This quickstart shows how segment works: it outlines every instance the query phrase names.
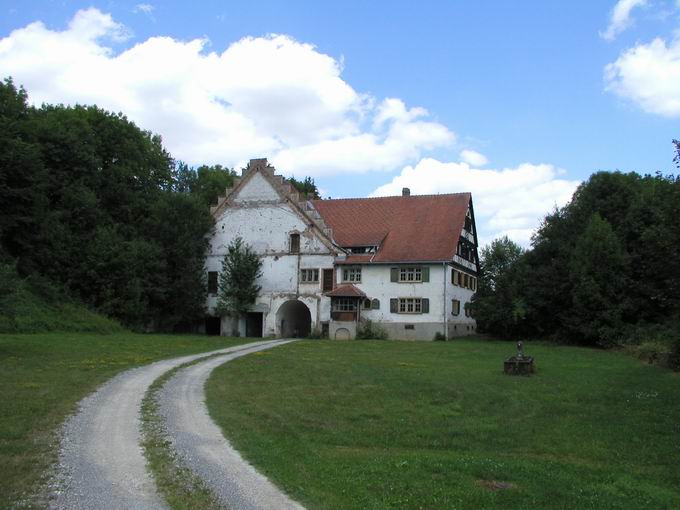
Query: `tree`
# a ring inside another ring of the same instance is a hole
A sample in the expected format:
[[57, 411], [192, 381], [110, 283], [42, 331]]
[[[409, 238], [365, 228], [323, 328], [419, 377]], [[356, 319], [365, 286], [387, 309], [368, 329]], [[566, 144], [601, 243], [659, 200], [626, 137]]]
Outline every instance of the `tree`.
[[242, 238], [238, 237], [229, 245], [222, 263], [222, 271], [219, 277], [218, 301], [216, 311], [220, 314], [234, 315], [238, 317], [247, 313], [255, 301], [262, 287], [256, 283], [258, 278], [262, 275], [262, 262], [249, 245], [245, 244]]
[[504, 337], [512, 336], [521, 332], [527, 308], [526, 301], [523, 295], [524, 280], [526, 276], [525, 267], [523, 260], [524, 250], [506, 236], [495, 240], [481, 250], [480, 263], [480, 276], [477, 290], [473, 303], [473, 312], [478, 322], [481, 331]]
[[598, 214], [594, 213], [583, 232], [578, 238], [570, 259], [569, 272], [573, 286], [572, 295], [572, 306], [565, 325], [583, 342], [608, 347], [618, 343], [618, 337], [623, 330], [623, 318], [626, 307], [625, 294], [627, 272], [627, 257], [611, 225]]
[[298, 192], [304, 196], [309, 199], [321, 199], [320, 194], [318, 189], [315, 183], [313, 178], [307, 176], [301, 182], [294, 177], [288, 178], [289, 181]]

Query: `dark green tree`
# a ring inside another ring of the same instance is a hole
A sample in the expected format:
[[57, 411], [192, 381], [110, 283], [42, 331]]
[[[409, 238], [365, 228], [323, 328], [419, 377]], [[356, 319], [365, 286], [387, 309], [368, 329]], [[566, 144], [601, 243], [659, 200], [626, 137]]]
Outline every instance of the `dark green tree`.
[[313, 178], [307, 176], [302, 181], [298, 180], [293, 177], [289, 178], [288, 180], [299, 193], [303, 195], [309, 199], [319, 199], [321, 198], [317, 187]]
[[478, 283], [478, 287], [473, 303], [473, 313], [478, 322], [480, 331], [503, 337], [508, 337], [521, 333], [527, 306], [523, 293], [526, 273], [523, 258], [524, 250], [506, 236], [495, 240], [488, 246], [482, 248], [480, 256], [480, 277]]
[[249, 245], [245, 244], [242, 238], [238, 237], [229, 245], [222, 263], [222, 271], [219, 276], [218, 301], [216, 311], [221, 315], [225, 314], [237, 316], [245, 315], [253, 304], [262, 287], [257, 284], [257, 280], [262, 274], [262, 262]]
[[625, 290], [627, 286], [628, 260], [620, 242], [610, 224], [595, 212], [581, 235], [577, 238], [568, 269], [573, 288], [571, 293], [572, 303], [565, 324], [568, 331], [576, 335], [580, 342], [608, 347], [619, 343], [623, 327], [623, 319], [626, 308]]

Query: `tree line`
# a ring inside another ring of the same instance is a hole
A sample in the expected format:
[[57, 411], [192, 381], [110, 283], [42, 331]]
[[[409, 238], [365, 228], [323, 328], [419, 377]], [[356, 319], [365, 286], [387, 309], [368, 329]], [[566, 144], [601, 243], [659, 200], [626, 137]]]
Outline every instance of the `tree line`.
[[[474, 310], [481, 330], [498, 336], [551, 338], [558, 341], [605, 347], [638, 342], [643, 338], [658, 337], [677, 340], [680, 332], [680, 177], [672, 175], [640, 175], [636, 173], [597, 172], [579, 186], [569, 203], [547, 215], [534, 235], [529, 249], [523, 249], [506, 237], [497, 239], [482, 250], [480, 259], [482, 273], [474, 304]], [[680, 143], [675, 141], [676, 163], [680, 162]]]
[[[164, 147], [160, 137], [138, 127], [121, 113], [111, 113], [95, 106], [29, 105], [27, 91], [8, 78], [0, 83], [0, 271], [0, 288], [7, 288], [0, 309], [11, 300], [8, 295], [18, 278], [38, 282], [41, 294], [50, 285], [59, 292], [134, 329], [172, 331], [189, 329], [205, 315], [206, 279], [204, 265], [209, 235], [214, 223], [208, 208], [233, 183], [235, 171], [220, 165], [192, 167], [174, 159]], [[319, 196], [312, 178], [290, 181], [300, 192]]]

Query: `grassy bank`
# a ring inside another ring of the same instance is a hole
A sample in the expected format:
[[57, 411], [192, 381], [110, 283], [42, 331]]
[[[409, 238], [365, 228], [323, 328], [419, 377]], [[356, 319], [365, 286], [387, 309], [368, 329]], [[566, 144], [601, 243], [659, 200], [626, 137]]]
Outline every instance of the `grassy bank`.
[[642, 363], [622, 353], [530, 343], [525, 351], [537, 357], [538, 373], [530, 378], [504, 376], [501, 361], [515, 349], [511, 343], [464, 340], [444, 343], [306, 341], [241, 358], [215, 370], [207, 385], [208, 403], [211, 414], [246, 457], [284, 489], [310, 508], [365, 509], [394, 508], [432, 509], [453, 508], [680, 508], [680, 374]]
[[128, 333], [105, 335], [70, 333], [55, 333], [34, 335], [0, 335], [0, 509], [19, 504], [42, 506], [38, 500], [31, 503], [30, 496], [40, 484], [50, 465], [56, 460], [58, 452], [55, 440], [55, 433], [67, 415], [75, 410], [77, 402], [112, 376], [125, 369], [146, 364], [159, 359], [206, 351], [240, 343], [245, 340], [200, 336], [140, 335]]

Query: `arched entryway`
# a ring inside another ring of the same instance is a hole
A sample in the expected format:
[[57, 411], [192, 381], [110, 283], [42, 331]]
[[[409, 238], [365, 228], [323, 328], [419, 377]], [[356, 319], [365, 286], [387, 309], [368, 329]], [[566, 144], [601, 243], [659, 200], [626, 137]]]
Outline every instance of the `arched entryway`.
[[309, 335], [311, 331], [311, 314], [309, 308], [302, 302], [298, 300], [289, 300], [281, 305], [278, 310], [276, 315], [277, 323], [277, 329], [282, 337], [292, 337], [296, 338], [305, 337]]

